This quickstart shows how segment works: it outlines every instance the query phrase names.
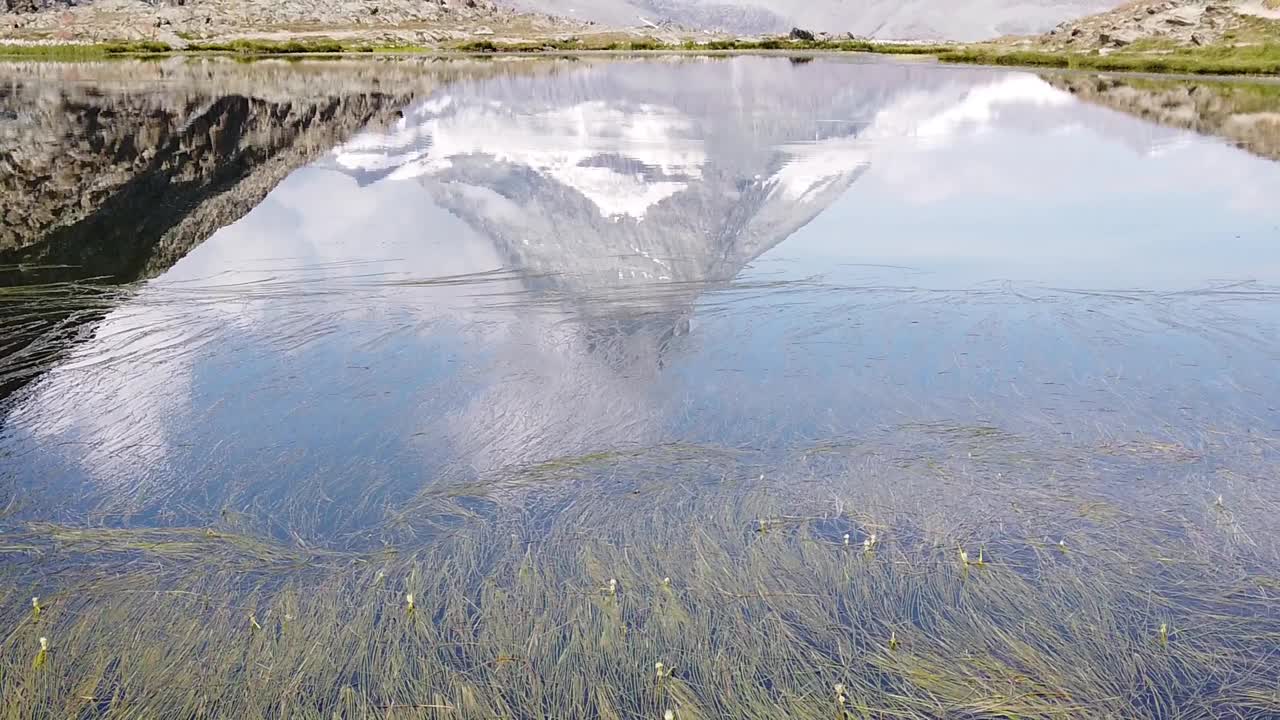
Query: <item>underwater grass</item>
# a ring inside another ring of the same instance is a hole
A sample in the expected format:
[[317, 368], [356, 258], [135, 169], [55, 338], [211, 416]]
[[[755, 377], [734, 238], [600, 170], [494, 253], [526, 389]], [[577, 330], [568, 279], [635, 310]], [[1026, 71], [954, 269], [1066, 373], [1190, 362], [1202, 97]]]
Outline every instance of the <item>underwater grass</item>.
[[[0, 263], [0, 280], [10, 273], [28, 283], [0, 286], [0, 367], [0, 395], [44, 372], [64, 356], [67, 342], [76, 336], [84, 325], [101, 316], [117, 303], [127, 291], [119, 287], [98, 284], [94, 278], [79, 282], [41, 282], [40, 273], [48, 271], [58, 272], [62, 268], [55, 266], [7, 266]], [[4, 505], [4, 494], [0, 491], [0, 505]], [[0, 413], [5, 409], [0, 403]]]
[[[99, 714], [135, 716], [306, 717], [740, 717], [855, 718], [1268, 717], [1280, 673], [1273, 657], [1280, 633], [1276, 489], [1250, 482], [1216, 481], [1209, 495], [1196, 458], [1160, 441], [1117, 443], [1102, 452], [1045, 451], [993, 428], [921, 427], [900, 430], [890, 441], [825, 442], [778, 458], [735, 450], [686, 446], [567, 458], [527, 469], [511, 468], [483, 491], [487, 508], [442, 525], [457, 498], [427, 491], [399, 508], [401, 517], [364, 546], [324, 548], [239, 532], [237, 518], [213, 518], [208, 528], [99, 528], [10, 519], [0, 545], [22, 548], [0, 566], [0, 687], [6, 718]], [[1160, 473], [1162, 485], [1114, 493], [1114, 475], [1132, 467]]]

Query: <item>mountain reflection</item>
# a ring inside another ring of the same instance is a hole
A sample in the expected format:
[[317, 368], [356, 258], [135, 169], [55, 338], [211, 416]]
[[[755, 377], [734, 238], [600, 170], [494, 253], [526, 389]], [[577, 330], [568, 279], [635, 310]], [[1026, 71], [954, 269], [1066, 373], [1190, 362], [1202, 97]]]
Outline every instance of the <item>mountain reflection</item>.
[[461, 221], [472, 231], [465, 241], [495, 253], [503, 270], [514, 273], [518, 287], [487, 295], [461, 311], [502, 310], [516, 321], [510, 335], [492, 346], [502, 378], [521, 378], [489, 384], [449, 415], [448, 442], [472, 468], [483, 470], [580, 452], [603, 445], [661, 442], [667, 394], [661, 377], [670, 355], [689, 331], [695, 302], [709, 287], [734, 279], [743, 268], [817, 216], [847, 189], [868, 166], [868, 153], [853, 144], [885, 92], [909, 71], [881, 67], [882, 76], [843, 68], [872, 84], [833, 93], [822, 77], [780, 62], [706, 62], [600, 66], [575, 69], [549, 83], [509, 78], [484, 83], [462, 83], [408, 108], [393, 128], [357, 135], [319, 165], [346, 174], [363, 187], [397, 185], [417, 188], [423, 199]]
[[506, 268], [518, 271], [534, 296], [521, 298], [521, 305], [555, 302], [572, 312], [580, 327], [584, 347], [631, 373], [635, 362], [660, 362], [672, 339], [687, 332], [691, 304], [707, 284], [733, 279], [742, 268], [811, 220], [853, 183], [868, 161], [865, 152], [830, 152], [857, 135], [858, 123], [829, 121], [866, 113], [869, 98], [862, 92], [829, 94], [820, 79], [781, 63], [734, 63], [654, 64], [640, 76], [627, 67], [581, 70], [554, 84], [514, 81], [461, 85], [408, 108], [393, 130], [363, 134], [337, 149], [328, 164], [363, 183], [400, 182], [418, 185], [434, 204], [460, 219], [493, 246]]
[[[748, 289], [768, 277], [740, 278], [745, 268], [809, 224], [875, 168], [893, 172], [903, 193], [928, 193], [933, 178], [916, 178], [916, 158], [990, 132], [1071, 132], [1082, 127], [1145, 154], [1180, 135], [1080, 104], [1035, 75], [896, 64], [739, 58], [661, 62], [577, 62], [549, 66], [555, 71], [456, 78], [404, 107], [395, 119], [355, 135], [280, 182], [248, 214], [236, 214], [104, 317], [63, 362], [17, 396], [0, 441], [23, 476], [57, 478], [44, 492], [110, 512], [193, 517], [225, 507], [294, 510], [317, 523], [303, 534], [357, 532], [392, 504], [435, 484], [466, 480], [497, 469], [608, 449], [680, 440], [672, 428], [689, 410], [689, 385], [712, 370], [692, 360], [701, 344], [724, 341], [698, 332], [721, 288]], [[834, 242], [857, 245], [859, 229], [850, 225]]]
[[[830, 118], [855, 116], [867, 109], [865, 95], [829, 93], [818, 79], [782, 64], [702, 63], [645, 67], [646, 85], [633, 85], [637, 73], [609, 66], [581, 72], [551, 87], [535, 83], [507, 82], [465, 85], [410, 108], [394, 130], [359, 136], [334, 152], [333, 166], [365, 182], [381, 179], [420, 183], [432, 200], [490, 239], [511, 266], [545, 279], [540, 285], [574, 293], [658, 283], [695, 283], [733, 278], [743, 266], [809, 221], [852, 183], [866, 163], [865, 154], [823, 154], [804, 144], [830, 131]], [[856, 135], [856, 124], [838, 123], [837, 141]]]

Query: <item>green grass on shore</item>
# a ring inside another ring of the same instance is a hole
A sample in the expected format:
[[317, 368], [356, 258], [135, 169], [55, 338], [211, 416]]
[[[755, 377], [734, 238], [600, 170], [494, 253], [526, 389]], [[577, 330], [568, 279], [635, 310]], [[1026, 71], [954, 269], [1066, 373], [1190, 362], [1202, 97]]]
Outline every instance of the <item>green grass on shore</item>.
[[317, 53], [322, 54], [329, 54], [353, 52], [371, 52], [372, 48], [366, 45], [354, 46], [334, 40], [321, 39], [319, 40], [278, 42], [253, 40], [236, 40], [225, 42], [194, 42], [189, 44], [183, 52], [199, 52], [230, 53], [250, 55], [284, 55]]
[[166, 43], [151, 41], [139, 41], [135, 42], [122, 42], [87, 44], [42, 44], [36, 45], [0, 44], [0, 57], [58, 60], [72, 60], [95, 59], [116, 55], [146, 55], [171, 53], [174, 49]]
[[945, 62], [993, 65], [1066, 68], [1087, 70], [1190, 74], [1259, 75], [1280, 74], [1280, 44], [1265, 44], [1256, 46], [1187, 48], [1160, 53], [1121, 52], [1105, 55], [1042, 51], [1005, 50], [986, 46], [974, 46], [939, 53], [939, 59]]
[[1085, 70], [1191, 74], [1260, 75], [1280, 74], [1280, 43], [1270, 42], [1252, 45], [1150, 50], [1127, 50], [1106, 55], [1043, 50], [1018, 50], [992, 45], [963, 46], [878, 43], [862, 40], [796, 41], [785, 38], [669, 43], [648, 36], [627, 39], [605, 38], [584, 40], [576, 38], [505, 42], [483, 39], [437, 48], [410, 45], [382, 46], [323, 38], [303, 40], [273, 41], [244, 39], [221, 42], [193, 42], [181, 49], [162, 42], [148, 41], [113, 43], [49, 45], [0, 45], [0, 57], [58, 60], [100, 59], [115, 56], [141, 56], [204, 53], [229, 54], [246, 57], [314, 54], [319, 55], [448, 52], [486, 54], [611, 51], [616, 52], [737, 52], [776, 51], [859, 52], [898, 55], [931, 55], [943, 62], [1008, 66], [1069, 68]]

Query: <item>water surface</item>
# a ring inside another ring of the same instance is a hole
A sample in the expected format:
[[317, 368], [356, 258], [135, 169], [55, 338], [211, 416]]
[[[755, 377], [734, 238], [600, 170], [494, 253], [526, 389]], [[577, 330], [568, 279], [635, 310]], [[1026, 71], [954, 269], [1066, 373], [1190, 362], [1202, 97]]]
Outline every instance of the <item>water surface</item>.
[[[157, 79], [99, 68], [14, 76], [3, 99], [5, 217], [23, 216], [0, 245], [0, 316], [6, 324], [0, 407], [0, 540], [7, 699], [77, 713], [182, 707], [185, 714], [387, 713], [479, 717], [1001, 716], [1269, 717], [1280, 710], [1272, 653], [1280, 636], [1280, 490], [1275, 483], [1280, 337], [1280, 184], [1272, 87], [1150, 82], [861, 60], [760, 58], [165, 68]], [[307, 686], [284, 704], [272, 692]], [[35, 662], [42, 633], [54, 649]], [[143, 626], [123, 641], [120, 622]]]

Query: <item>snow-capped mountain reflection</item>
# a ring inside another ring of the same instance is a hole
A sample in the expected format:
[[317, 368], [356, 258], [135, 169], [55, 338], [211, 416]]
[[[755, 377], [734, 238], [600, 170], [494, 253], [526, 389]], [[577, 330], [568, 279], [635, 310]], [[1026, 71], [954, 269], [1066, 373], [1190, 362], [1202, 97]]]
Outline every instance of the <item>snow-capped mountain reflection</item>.
[[[255, 211], [220, 231], [103, 321], [65, 366], [34, 385], [14, 410], [0, 448], [29, 464], [22, 471], [86, 484], [91, 494], [134, 511], [153, 512], [188, 496], [269, 510], [283, 503], [314, 502], [325, 513], [351, 513], [332, 500], [373, 487], [391, 502], [441, 478], [632, 444], [670, 441], [674, 420], [691, 412], [678, 378], [698, 375], [696, 310], [700, 298], [808, 224], [871, 171], [891, 180], [902, 196], [923, 195], [964, 168], [930, 166], [928, 157], [982, 134], [1096, 131], [1110, 140], [1141, 143], [1142, 123], [1069, 105], [1072, 97], [1029, 74], [840, 62], [794, 64], [780, 59], [742, 58], [724, 61], [574, 63], [549, 74], [461, 82], [407, 109], [394, 127], [363, 133], [280, 184]], [[326, 517], [325, 526], [351, 529], [376, 518]], [[834, 241], [857, 244], [856, 227]], [[378, 503], [360, 502], [365, 511], [379, 516]], [[33, 453], [31, 447], [74, 449]]]
[[[408, 109], [396, 128], [360, 136], [334, 151], [331, 165], [365, 182], [418, 181], [434, 201], [492, 240], [513, 267], [544, 279], [543, 286], [584, 290], [649, 283], [716, 281], [733, 277], [745, 264], [802, 226], [851, 184], [868, 160], [863, 153], [825, 153], [821, 160], [805, 162], [831, 139], [810, 147], [794, 146], [820, 134], [819, 118], [861, 112], [867, 98], [850, 92], [827, 98], [815, 78], [806, 85], [787, 82], [799, 74], [785, 64], [760, 65], [749, 74], [736, 62], [726, 71], [725, 66], [657, 65], [649, 68], [651, 88], [625, 87], [629, 74], [593, 67], [554, 84], [512, 82], [460, 87]], [[848, 125], [841, 139], [857, 131]]]
[[393, 129], [363, 134], [335, 150], [325, 164], [366, 183], [409, 182], [420, 184], [432, 201], [490, 239], [511, 268], [528, 273], [534, 286], [559, 288], [572, 296], [657, 283], [706, 283], [732, 278], [749, 262], [801, 228], [846, 191], [869, 166], [903, 163], [903, 152], [927, 152], [1001, 127], [1063, 132], [1090, 125], [1133, 145], [1156, 147], [1143, 126], [1099, 113], [1066, 113], [1047, 119], [1044, 112], [1074, 104], [1072, 96], [1029, 74], [925, 70], [904, 65], [827, 63], [821, 71], [784, 62], [741, 59], [670, 64], [587, 66], [550, 81], [510, 79], [458, 86], [408, 109]]
[[[688, 119], [672, 109], [659, 107], [617, 108], [600, 101], [587, 101], [568, 108], [553, 108], [537, 114], [517, 114], [519, 110], [497, 104], [455, 105], [453, 97], [446, 95], [413, 108], [395, 131], [387, 135], [366, 135], [353, 140], [335, 153], [339, 166], [357, 171], [384, 172], [390, 180], [445, 174], [466, 156], [482, 155], [497, 163], [525, 166], [579, 192], [605, 217], [627, 216], [639, 220], [655, 204], [687, 188], [689, 181], [698, 179], [706, 157]], [[620, 159], [619, 165], [637, 165], [645, 171], [628, 172], [626, 167], [612, 167], [599, 161], [612, 157]]]
[[578, 68], [551, 81], [512, 80], [460, 86], [406, 109], [400, 122], [390, 129], [360, 135], [335, 150], [326, 164], [368, 187], [396, 184], [418, 185], [432, 204], [460, 219], [500, 255], [505, 268], [519, 273], [529, 295], [510, 302], [521, 306], [516, 354], [498, 353], [510, 375], [526, 378], [517, 388], [501, 382], [484, 389], [448, 419], [450, 442], [473, 467], [484, 468], [574, 453], [603, 444], [661, 441], [665, 411], [660, 375], [676, 339], [688, 333], [695, 300], [709, 285], [733, 279], [752, 260], [784, 240], [837, 199], [869, 165], [866, 148], [852, 147], [863, 124], [828, 119], [864, 115], [876, 106], [881, 87], [830, 94], [820, 76], [785, 62], [736, 61], [635, 66], [611, 64]]

